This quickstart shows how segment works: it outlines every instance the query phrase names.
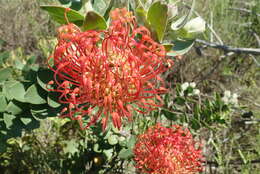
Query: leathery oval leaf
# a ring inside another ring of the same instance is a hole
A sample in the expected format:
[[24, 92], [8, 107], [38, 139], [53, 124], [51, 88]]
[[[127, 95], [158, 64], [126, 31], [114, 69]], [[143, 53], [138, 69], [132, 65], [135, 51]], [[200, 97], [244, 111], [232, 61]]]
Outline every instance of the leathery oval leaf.
[[4, 95], [0, 93], [0, 112], [4, 112], [7, 105], [7, 101]]
[[34, 84], [30, 86], [27, 90], [25, 94], [25, 101], [32, 104], [42, 104], [46, 103], [46, 100], [45, 99], [47, 95], [47, 93], [37, 85], [35, 84]]
[[102, 16], [97, 13], [93, 11], [89, 11], [86, 15], [86, 16], [84, 20], [83, 29], [86, 30], [104, 30], [108, 27], [107, 26], [105, 19]]
[[13, 120], [15, 119], [15, 116], [11, 114], [4, 113], [3, 117], [5, 125], [7, 126], [5, 127], [9, 129], [13, 124]]
[[173, 40], [173, 45], [174, 45], [171, 51], [167, 52], [167, 55], [170, 56], [180, 56], [188, 52], [192, 47], [194, 43], [194, 40], [175, 40], [174, 42]]
[[[57, 22], [61, 24], [67, 24], [65, 23], [70, 22], [76, 24], [78, 26], [82, 26], [84, 20], [84, 16], [79, 13], [76, 11], [71, 9], [67, 11], [67, 13], [66, 10], [69, 9], [61, 6], [46, 5], [42, 5], [41, 8], [42, 9], [48, 12], [51, 17]], [[68, 20], [69, 21], [66, 21], [65, 14], [66, 11]]]
[[150, 7], [147, 14], [147, 19], [151, 26], [156, 32], [158, 39], [161, 42], [163, 39], [167, 23], [168, 17], [167, 15], [168, 9], [167, 5], [166, 5], [159, 1], [153, 3]]

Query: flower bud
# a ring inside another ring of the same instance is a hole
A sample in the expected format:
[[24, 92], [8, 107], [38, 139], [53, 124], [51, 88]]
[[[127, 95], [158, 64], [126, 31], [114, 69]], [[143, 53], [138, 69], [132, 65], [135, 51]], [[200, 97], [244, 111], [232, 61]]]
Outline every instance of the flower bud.
[[184, 28], [188, 34], [194, 35], [199, 34], [205, 31], [206, 24], [205, 20], [200, 17], [197, 17], [189, 21], [185, 24]]

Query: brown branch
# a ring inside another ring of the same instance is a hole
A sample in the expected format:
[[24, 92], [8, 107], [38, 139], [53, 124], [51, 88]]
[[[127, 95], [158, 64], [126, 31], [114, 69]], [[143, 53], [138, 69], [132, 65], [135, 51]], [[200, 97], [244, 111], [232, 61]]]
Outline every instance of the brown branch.
[[196, 42], [199, 43], [203, 44], [210, 47], [220, 49], [227, 52], [241, 53], [250, 54], [256, 55], [260, 55], [260, 49], [256, 48], [237, 48], [230, 46], [214, 43], [208, 42], [204, 40], [196, 39]]

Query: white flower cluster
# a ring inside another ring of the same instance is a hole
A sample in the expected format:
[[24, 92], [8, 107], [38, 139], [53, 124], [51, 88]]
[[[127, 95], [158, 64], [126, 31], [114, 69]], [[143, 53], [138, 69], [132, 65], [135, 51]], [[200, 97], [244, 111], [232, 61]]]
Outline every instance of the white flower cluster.
[[238, 103], [238, 98], [237, 100], [238, 96], [236, 93], [230, 94], [232, 93], [228, 90], [224, 92], [224, 96], [222, 97], [222, 101], [226, 104], [230, 104], [237, 105]]
[[190, 82], [186, 82], [181, 85], [181, 90], [179, 94], [181, 95], [179, 96], [184, 96], [184, 92], [189, 88], [193, 88], [192, 89], [190, 93], [189, 90], [187, 95], [189, 96], [193, 96], [198, 95], [200, 94], [200, 90], [199, 89], [195, 89], [196, 85], [196, 84], [197, 83], [193, 82], [188, 83]]

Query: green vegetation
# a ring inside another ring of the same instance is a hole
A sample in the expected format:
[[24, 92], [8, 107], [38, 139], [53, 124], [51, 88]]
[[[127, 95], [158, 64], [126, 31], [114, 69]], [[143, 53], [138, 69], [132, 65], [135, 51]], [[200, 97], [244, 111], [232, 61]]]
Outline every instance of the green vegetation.
[[[200, 42], [195, 42], [191, 50], [180, 58], [174, 58], [175, 63], [172, 70], [164, 74], [170, 92], [162, 97], [165, 103], [163, 107], [147, 116], [135, 114], [134, 121], [124, 127], [123, 131], [116, 130], [112, 125], [108, 125], [109, 132], [102, 133], [100, 124], [85, 131], [81, 131], [76, 121], [51, 117], [60, 111], [60, 105], [54, 99], [55, 94], [47, 93], [45, 88], [49, 80], [44, 75], [46, 61], [56, 44], [56, 29], [59, 25], [52, 20], [46, 11], [41, 10], [39, 5], [48, 4], [58, 5], [62, 3], [79, 11], [81, 4], [69, 4], [64, 0], [57, 1], [45, 0], [7, 0], [0, 2], [0, 92], [0, 128], [4, 127], [3, 122], [9, 126], [9, 132], [0, 132], [0, 173], [6, 174], [11, 173], [106, 173], [110, 174], [119, 173], [125, 174], [136, 173], [133, 164], [131, 151], [134, 145], [136, 136], [158, 121], [167, 124], [177, 123], [187, 126], [197, 139], [201, 139], [205, 158], [205, 173], [210, 174], [216, 173], [259, 174], [260, 168], [260, 54], [236, 53], [226, 51], [220, 48], [213, 48]], [[201, 16], [207, 23], [207, 30], [199, 39], [212, 43], [216, 43], [238, 48], [260, 48], [260, 0], [197, 0], [192, 17]], [[107, 18], [106, 9], [101, 8], [103, 0], [94, 7]], [[92, 23], [83, 22], [83, 18], [76, 13], [75, 21], [80, 20], [79, 24], [88, 27]], [[188, 7], [182, 6], [180, 13], [186, 14], [191, 5], [191, 1], [184, 1]], [[93, 16], [99, 19], [100, 25], [91, 27], [98, 27], [105, 28], [104, 21], [97, 13]], [[16, 118], [8, 117], [1, 113], [8, 107], [8, 114], [17, 116]], [[157, 32], [159, 41], [163, 37], [162, 28], [158, 28]], [[110, 8], [116, 5], [120, 6], [121, 1], [115, 0], [114, 4], [105, 4]], [[13, 89], [17, 89], [17, 94], [9, 93]], [[43, 105], [52, 109], [42, 110]], [[24, 101], [30, 104], [24, 105], [19, 105]], [[166, 38], [173, 33], [165, 33]], [[6, 81], [14, 78], [16, 81]], [[84, 11], [84, 7], [80, 12]]]

